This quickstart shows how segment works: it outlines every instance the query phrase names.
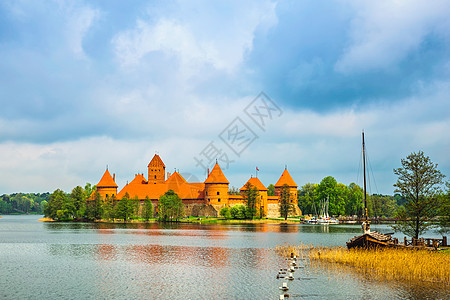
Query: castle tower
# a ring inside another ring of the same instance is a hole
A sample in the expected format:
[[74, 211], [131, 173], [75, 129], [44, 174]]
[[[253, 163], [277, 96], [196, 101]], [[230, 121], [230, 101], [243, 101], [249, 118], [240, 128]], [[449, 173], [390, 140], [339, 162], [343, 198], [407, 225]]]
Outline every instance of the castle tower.
[[247, 184], [249, 184], [257, 189], [259, 194], [259, 199], [257, 199], [257, 213], [259, 213], [259, 209], [263, 210], [263, 215], [266, 216], [267, 214], [267, 209], [268, 207], [267, 203], [268, 197], [268, 190], [261, 182], [257, 177], [251, 177], [247, 182], [240, 190], [241, 194], [243, 194], [247, 189]]
[[228, 201], [229, 197], [228, 193], [229, 191], [229, 182], [223, 173], [217, 162], [208, 176], [208, 177], [205, 181], [205, 199], [206, 203], [214, 206], [217, 210], [224, 206], [224, 205], [228, 205]]
[[101, 196], [104, 200], [107, 197], [112, 197], [113, 195], [116, 196], [117, 194], [117, 190], [118, 186], [115, 182], [115, 173], [112, 177], [110, 173], [107, 169], [99, 182], [96, 187], [97, 187], [97, 191]]
[[156, 153], [148, 165], [148, 184], [164, 183], [165, 181], [165, 165], [159, 156]]
[[280, 178], [275, 185], [275, 196], [280, 197], [282, 188], [286, 183], [289, 187], [290, 199], [291, 203], [296, 204], [297, 204], [297, 185], [294, 181], [286, 168], [283, 172]]

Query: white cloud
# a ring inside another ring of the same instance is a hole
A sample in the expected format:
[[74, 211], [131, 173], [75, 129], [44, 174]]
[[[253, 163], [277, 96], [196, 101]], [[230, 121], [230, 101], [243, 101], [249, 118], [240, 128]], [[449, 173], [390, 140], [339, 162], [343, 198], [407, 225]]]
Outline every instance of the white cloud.
[[174, 57], [179, 64], [180, 70], [187, 77], [202, 71], [204, 66], [210, 65], [216, 70], [228, 72], [235, 72], [244, 59], [245, 54], [252, 49], [254, 34], [257, 29], [265, 30], [276, 23], [275, 4], [270, 2], [248, 5], [244, 5], [240, 2], [230, 6], [231, 14], [223, 13], [223, 11], [212, 11], [207, 1], [204, 7], [194, 9], [198, 14], [187, 13], [186, 3], [182, 4], [180, 10], [184, 13], [179, 16], [161, 17], [155, 22], [142, 19], [137, 19], [135, 28], [118, 33], [112, 41], [118, 59], [122, 67], [129, 68], [137, 66], [146, 56], [159, 51], [169, 57]]
[[70, 5], [65, 9], [66, 27], [66, 35], [68, 44], [70, 49], [74, 54], [78, 58], [85, 58], [85, 54], [83, 48], [83, 40], [85, 36], [94, 23], [94, 22], [98, 20], [101, 14], [98, 9], [94, 9], [88, 6], [76, 6]]
[[348, 47], [335, 65], [335, 69], [339, 72], [345, 73], [362, 72], [376, 70], [391, 70], [408, 55], [413, 51], [418, 49], [428, 35], [435, 34], [448, 35], [449, 25], [448, 17], [450, 13], [450, 2], [446, 0], [428, 1], [408, 1], [404, 0], [396, 1], [382, 0], [384, 1], [350, 1], [351, 5], [355, 11], [356, 15], [352, 21], [349, 36], [350, 41]]

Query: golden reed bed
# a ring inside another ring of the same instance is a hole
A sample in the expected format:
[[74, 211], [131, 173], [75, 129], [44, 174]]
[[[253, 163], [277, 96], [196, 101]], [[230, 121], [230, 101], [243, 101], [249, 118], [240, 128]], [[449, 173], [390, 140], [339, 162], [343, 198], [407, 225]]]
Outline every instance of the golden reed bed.
[[341, 247], [328, 248], [324, 247], [313, 247], [310, 245], [301, 245], [297, 246], [289, 245], [277, 246], [275, 250], [279, 254], [287, 257], [293, 254], [301, 257], [303, 254], [308, 260], [310, 265], [314, 267], [320, 265], [337, 270], [341, 267], [348, 266], [357, 271], [365, 273], [384, 280], [406, 280], [430, 282], [437, 282], [446, 285], [450, 285], [450, 255], [448, 251], [444, 253], [436, 251], [403, 249], [391, 248], [366, 250], [362, 249], [348, 249]]

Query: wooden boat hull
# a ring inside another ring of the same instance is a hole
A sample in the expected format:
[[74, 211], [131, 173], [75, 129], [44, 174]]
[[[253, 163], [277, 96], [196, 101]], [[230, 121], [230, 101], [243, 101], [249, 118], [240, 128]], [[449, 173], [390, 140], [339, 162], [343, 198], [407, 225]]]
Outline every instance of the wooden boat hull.
[[370, 232], [353, 238], [348, 242], [347, 243], [347, 247], [348, 249], [355, 248], [367, 248], [384, 247], [388, 247], [392, 245], [390, 236], [386, 235], [376, 232]]

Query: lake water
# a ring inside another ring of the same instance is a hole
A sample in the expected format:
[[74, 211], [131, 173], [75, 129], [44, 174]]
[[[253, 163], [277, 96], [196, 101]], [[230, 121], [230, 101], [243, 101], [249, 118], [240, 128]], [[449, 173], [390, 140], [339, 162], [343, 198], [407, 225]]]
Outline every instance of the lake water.
[[[301, 243], [328, 246], [343, 246], [351, 237], [360, 234], [360, 225], [308, 225], [296, 224], [290, 225], [268, 224], [210, 225], [184, 224], [107, 224], [85, 223], [49, 223], [36, 221], [43, 216], [3, 216], [0, 220], [0, 299], [221, 299], [279, 299], [282, 280], [276, 278], [278, 269], [287, 267], [287, 261], [274, 252], [275, 246], [287, 243], [294, 244]], [[296, 280], [289, 282], [290, 299], [449, 299], [449, 290], [435, 285], [415, 285], [403, 282], [378, 281], [354, 272], [342, 272], [337, 274], [318, 268], [312, 268], [307, 264], [295, 273]], [[389, 232], [387, 225], [372, 226], [374, 230]]]

